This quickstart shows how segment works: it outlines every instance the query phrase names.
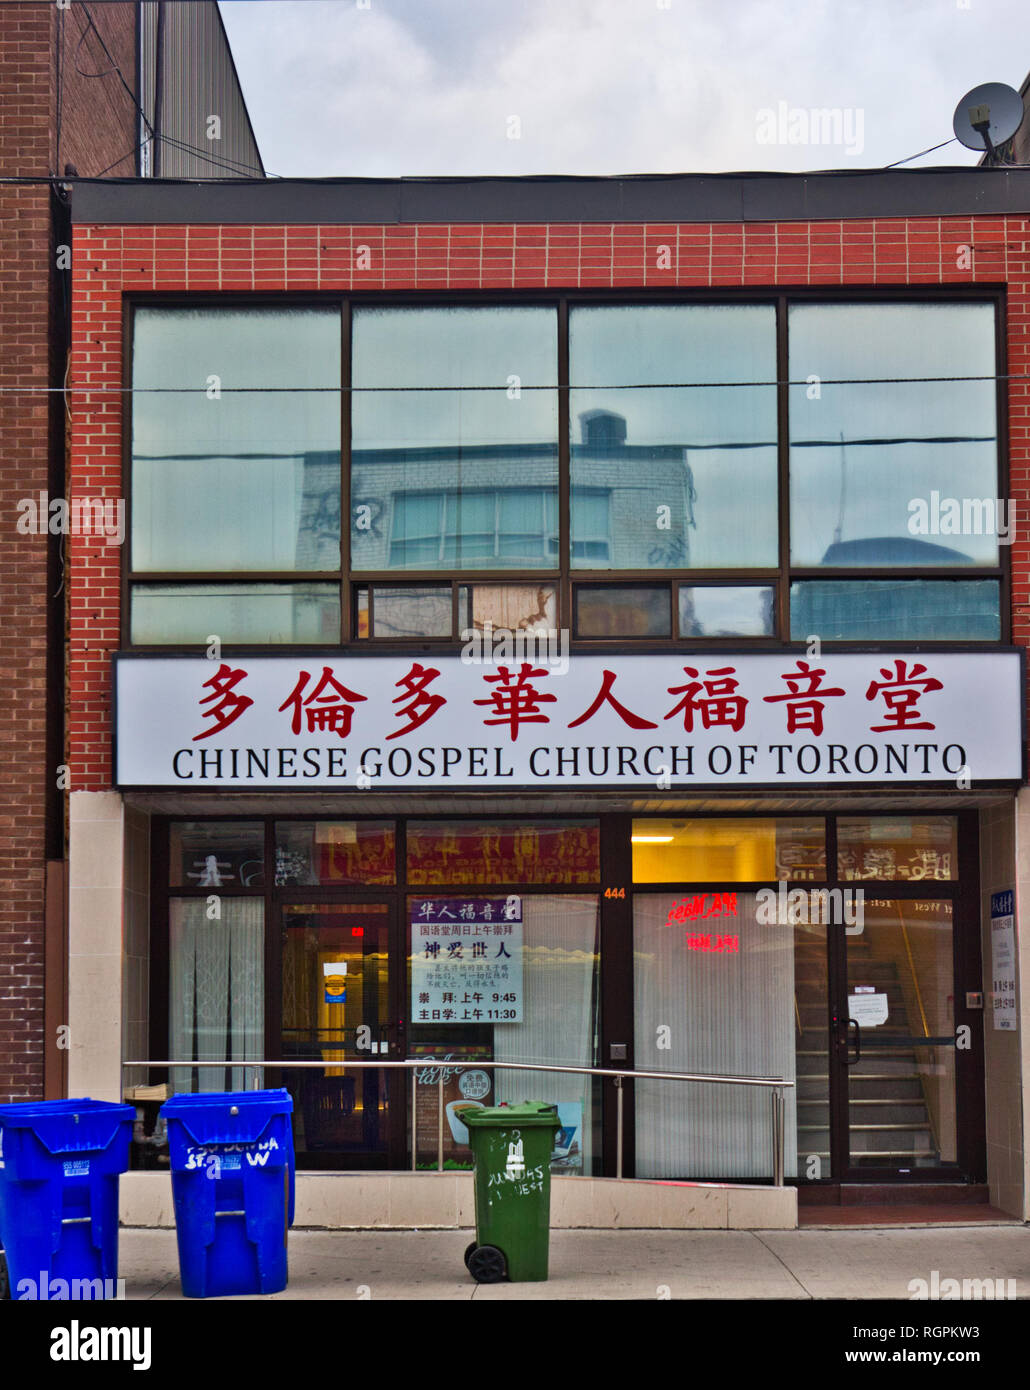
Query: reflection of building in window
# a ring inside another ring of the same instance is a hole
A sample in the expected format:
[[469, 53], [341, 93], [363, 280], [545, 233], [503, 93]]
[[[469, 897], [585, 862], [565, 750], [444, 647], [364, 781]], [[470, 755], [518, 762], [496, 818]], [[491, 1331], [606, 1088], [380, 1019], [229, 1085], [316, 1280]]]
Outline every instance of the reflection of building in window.
[[[697, 495], [686, 450], [678, 445], [628, 445], [626, 418], [610, 410], [594, 409], [579, 414], [582, 444], [572, 446], [572, 562], [573, 568], [676, 569], [690, 566], [689, 530], [696, 527], [694, 507]], [[610, 558], [593, 551], [592, 532], [596, 525], [591, 498], [611, 495], [611, 522], [614, 544]]]
[[401, 492], [392, 499], [389, 568], [431, 569], [458, 564], [486, 568], [557, 564], [558, 548], [557, 495], [551, 488], [508, 488]]
[[[353, 571], [558, 568], [557, 450], [554, 445], [522, 444], [429, 447], [413, 449], [357, 449], [351, 455], [351, 556]], [[354, 512], [357, 503], [371, 510], [361, 517]]]
[[[360, 571], [560, 567], [557, 451], [551, 446], [528, 443], [412, 449], [355, 450], [352, 456], [352, 513], [355, 500], [389, 513], [382, 526], [352, 524], [353, 569]], [[569, 493], [571, 567], [579, 569], [679, 569], [691, 565], [690, 532], [695, 526], [696, 488], [686, 449], [679, 445], [628, 445], [625, 418], [611, 411], [595, 410], [581, 415], [582, 443], [570, 446], [575, 479]]]

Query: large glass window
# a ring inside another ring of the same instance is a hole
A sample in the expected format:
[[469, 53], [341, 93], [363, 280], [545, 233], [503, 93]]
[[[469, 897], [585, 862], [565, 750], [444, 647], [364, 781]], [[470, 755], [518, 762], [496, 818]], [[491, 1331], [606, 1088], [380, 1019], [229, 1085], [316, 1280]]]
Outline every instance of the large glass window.
[[198, 644], [214, 633], [226, 642], [309, 643], [339, 640], [339, 587], [284, 582], [307, 573], [340, 570], [340, 425], [341, 317], [339, 308], [139, 308], [135, 311], [133, 338], [132, 485], [131, 566], [137, 581], [149, 574], [283, 574], [284, 583], [132, 584], [130, 638], [136, 644]]
[[[530, 1097], [557, 1105], [560, 1125], [550, 1166], [556, 1174], [588, 1175], [599, 1169], [600, 1082], [591, 1076], [522, 1070], [520, 1065], [597, 1067], [599, 1051], [599, 902], [595, 894], [521, 894], [496, 900], [468, 894], [447, 898], [425, 895], [409, 898], [411, 1020], [407, 1036], [411, 1055], [426, 1058], [427, 1068], [416, 1072], [416, 1140], [421, 1166], [434, 1166], [438, 1142], [436, 1096], [441, 1070], [431, 1065], [434, 1060], [451, 1064], [441, 1069], [445, 1092], [444, 1166], [472, 1167], [467, 1128], [461, 1121], [462, 1110], [501, 1102], [515, 1104]], [[495, 1060], [510, 1067], [477, 1071], [476, 1060]]]
[[[634, 900], [634, 1004], [636, 1065], [642, 1070], [794, 1078], [794, 932], [788, 924], [762, 922], [755, 893], [718, 893], [719, 917], [685, 921], [679, 894], [636, 894]], [[770, 1178], [773, 1170], [769, 1091], [737, 1085], [640, 1080], [635, 1082], [637, 1177], [726, 1178]], [[787, 1087], [785, 1175], [797, 1173], [794, 1090]]]
[[729, 883], [821, 879], [826, 875], [825, 826], [822, 819], [792, 819], [712, 817], [708, 818], [638, 818], [632, 822], [632, 859], [634, 883], [667, 883], [674, 882]]
[[[262, 1059], [264, 1024], [264, 899], [221, 897], [218, 917], [212, 918], [206, 898], [172, 898], [169, 903], [169, 1058], [183, 1064], [171, 1069], [172, 1092], [241, 1090], [252, 1088], [261, 1071], [241, 1064]], [[190, 1067], [191, 1061], [226, 1062], [225, 1067]]]
[[[556, 295], [549, 304], [140, 306], [133, 317], [130, 638], [132, 644], [199, 646], [213, 634], [230, 644], [333, 646], [342, 640], [459, 642], [467, 627], [558, 628], [589, 642], [833, 642], [998, 641], [1004, 636], [1001, 567], [1012, 533], [1012, 507], [1000, 496], [995, 303], [985, 300], [803, 302], [784, 296], [757, 303], [588, 303]], [[340, 349], [345, 320], [350, 323], [350, 354]], [[340, 449], [343, 419], [349, 420], [349, 448]], [[567, 406], [568, 430], [558, 437], [561, 406]]]
[[492, 307], [355, 309], [353, 320], [353, 375], [351, 484], [352, 566], [355, 571], [557, 568], [557, 315], [554, 307]]
[[796, 566], [882, 568], [988, 566], [999, 562], [996, 525], [997, 473], [994, 310], [991, 304], [796, 304], [789, 309], [791, 460], [791, 559]]
[[337, 308], [139, 308], [135, 313], [133, 342], [132, 515], [132, 562], [134, 572], [321, 571], [339, 568], [340, 314]]
[[[496, 1025], [493, 1031], [495, 1059], [499, 1061], [586, 1067], [598, 1066], [599, 1034], [599, 917], [597, 897], [590, 895], [545, 895], [524, 897], [524, 938], [522, 972], [524, 1001], [522, 1024]], [[495, 1074], [496, 1102], [520, 1103], [530, 1093], [558, 1106], [560, 1127], [551, 1164], [554, 1171], [583, 1175], [592, 1174], [600, 1157], [597, 1131], [600, 1107], [599, 1079], [581, 1075], [501, 1070]]]
[[573, 488], [611, 489], [611, 556], [576, 554], [576, 543], [593, 537], [598, 525], [590, 510], [572, 505], [573, 568], [619, 569], [749, 568], [777, 565], [776, 326], [773, 306], [656, 305], [577, 307], [570, 313], [570, 420]]

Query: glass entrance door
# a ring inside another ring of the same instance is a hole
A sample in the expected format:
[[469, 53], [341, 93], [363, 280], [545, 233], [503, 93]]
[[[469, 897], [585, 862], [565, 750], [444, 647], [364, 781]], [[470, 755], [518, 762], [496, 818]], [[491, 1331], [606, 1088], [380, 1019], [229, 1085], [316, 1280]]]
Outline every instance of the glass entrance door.
[[861, 923], [848, 928], [835, 1018], [834, 1041], [846, 1128], [845, 1167], [850, 1177], [917, 1175], [958, 1166], [956, 1083], [955, 979], [953, 945], [953, 902], [926, 898], [865, 899]]
[[282, 904], [282, 1059], [321, 1062], [320, 1068], [283, 1069], [283, 1082], [294, 1098], [294, 1134], [299, 1168], [398, 1168], [404, 1166], [404, 1074], [376, 1067], [355, 1067], [347, 1063], [404, 1059], [404, 1014], [398, 994], [401, 973], [393, 966], [391, 949], [393, 908], [388, 902], [325, 901]]

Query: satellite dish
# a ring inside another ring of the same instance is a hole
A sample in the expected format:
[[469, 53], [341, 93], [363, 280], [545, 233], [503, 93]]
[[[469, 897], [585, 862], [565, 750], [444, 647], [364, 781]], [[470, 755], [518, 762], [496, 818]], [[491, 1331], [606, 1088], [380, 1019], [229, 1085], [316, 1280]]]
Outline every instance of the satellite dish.
[[953, 127], [956, 138], [966, 147], [981, 153], [985, 151], [993, 159], [995, 147], [1002, 144], [1013, 136], [1022, 124], [1025, 115], [1022, 99], [1016, 90], [1003, 83], [986, 83], [972, 89], [958, 102], [953, 119]]

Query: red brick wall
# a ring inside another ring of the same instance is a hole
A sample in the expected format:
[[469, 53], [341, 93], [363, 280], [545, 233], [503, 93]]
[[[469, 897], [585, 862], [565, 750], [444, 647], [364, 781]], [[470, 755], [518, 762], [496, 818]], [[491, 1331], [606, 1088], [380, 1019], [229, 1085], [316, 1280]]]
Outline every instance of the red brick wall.
[[136, 19], [134, 3], [101, 3], [88, 6], [95, 27], [91, 28], [83, 6], [76, 0], [63, 17], [60, 146], [55, 152], [55, 170], [62, 174], [66, 163], [72, 162], [81, 176], [92, 177], [108, 171], [111, 177], [132, 177], [136, 174], [137, 118], [135, 103], [112, 68], [112, 58], [131, 89], [136, 89]]
[[[57, 721], [47, 730], [47, 685], [60, 696], [63, 602], [51, 598], [59, 587], [56, 538], [18, 533], [19, 499], [63, 492], [64, 418], [59, 401], [39, 389], [60, 383], [65, 369], [63, 309], [56, 270], [51, 194], [47, 185], [0, 185], [0, 507], [0, 618], [3, 634], [5, 700], [0, 705], [0, 1102], [39, 1098], [44, 1088], [44, 952], [46, 859], [61, 854], [61, 807], [56, 784], [62, 734]], [[81, 4], [60, 12], [52, 0], [0, 3], [0, 170], [6, 175], [47, 177], [71, 158], [83, 174], [98, 172], [136, 144], [132, 104], [115, 74], [89, 79], [75, 72], [75, 57], [84, 73], [111, 67], [94, 34], [78, 44], [87, 22]], [[133, 4], [92, 5], [96, 23], [131, 85], [135, 80]], [[57, 151], [57, 34], [63, 25], [62, 139]], [[31, 384], [37, 392], [13, 393]]]
[[[121, 497], [122, 402], [117, 395], [90, 395], [87, 388], [121, 385], [121, 307], [123, 292], [170, 291], [436, 290], [686, 286], [937, 285], [1007, 283], [1011, 422], [1011, 494], [1016, 500], [1019, 531], [1014, 547], [1014, 636], [1025, 645], [1030, 637], [1030, 381], [1030, 308], [1030, 222], [1020, 217], [993, 217], [738, 225], [300, 226], [77, 226], [75, 233], [74, 487], [92, 496]], [[73, 787], [101, 789], [111, 785], [110, 653], [119, 646], [119, 556], [103, 543], [79, 537], [73, 541], [70, 715], [73, 745]], [[958, 269], [960, 248], [972, 246], [972, 269]], [[362, 247], [371, 250], [370, 270], [356, 269]], [[658, 269], [661, 247], [669, 247], [670, 269]]]
[[[46, 487], [50, 464], [47, 395], [13, 395], [13, 386], [49, 384], [50, 242], [50, 189], [0, 185], [0, 415], [0, 505], [5, 523], [0, 528], [0, 617], [4, 640], [4, 737], [0, 741], [0, 981], [0, 1101], [43, 1095], [43, 936], [46, 791], [46, 716], [44, 702], [47, 662], [47, 541], [15, 531], [18, 500]], [[0, 7], [0, 72], [3, 76], [3, 98], [0, 102], [0, 169], [6, 174], [46, 174], [50, 169], [51, 31], [55, 11], [42, 3]]]
[[[5, 698], [0, 706], [0, 1101], [27, 1099], [43, 1094], [43, 961], [46, 741], [45, 688], [47, 665], [47, 540], [17, 533], [17, 500], [49, 486], [48, 396], [11, 393], [14, 386], [49, 384], [50, 193], [46, 187], [0, 185], [0, 468], [0, 605], [3, 636]], [[50, 47], [54, 8], [39, 4], [0, 6], [0, 72], [4, 91], [0, 105], [0, 169], [6, 174], [46, 174], [49, 170], [49, 113], [52, 90]]]

